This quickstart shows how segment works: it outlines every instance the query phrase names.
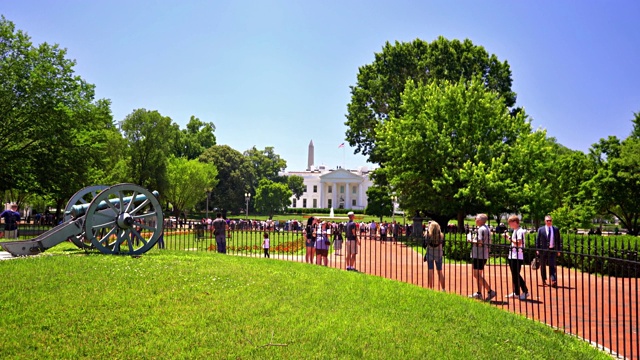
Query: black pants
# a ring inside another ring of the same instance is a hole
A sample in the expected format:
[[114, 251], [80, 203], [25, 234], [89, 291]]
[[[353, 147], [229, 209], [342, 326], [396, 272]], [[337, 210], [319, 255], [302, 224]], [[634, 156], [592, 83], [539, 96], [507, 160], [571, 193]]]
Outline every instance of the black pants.
[[512, 279], [512, 283], [514, 290], [515, 295], [521, 295], [521, 288], [523, 293], [528, 293], [528, 290], [526, 286], [525, 282], [523, 278], [520, 274], [521, 268], [523, 264], [524, 260], [514, 259], [508, 259], [508, 263], [511, 271]]
[[266, 258], [270, 258], [269, 254], [269, 250], [268, 248], [264, 248], [264, 255]]
[[550, 279], [553, 283], [557, 281], [557, 269], [556, 262], [557, 252], [553, 249], [548, 250], [540, 251], [540, 266], [541, 276], [542, 280], [546, 282], [547, 278], [547, 271], [546, 266], [549, 265], [549, 271]]

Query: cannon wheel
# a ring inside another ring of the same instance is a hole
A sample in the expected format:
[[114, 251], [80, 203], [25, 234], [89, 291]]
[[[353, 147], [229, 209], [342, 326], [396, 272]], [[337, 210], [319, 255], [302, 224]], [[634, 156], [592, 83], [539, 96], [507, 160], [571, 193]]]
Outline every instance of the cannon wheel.
[[[149, 191], [135, 184], [118, 184], [105, 189], [93, 199], [85, 215], [85, 235], [95, 248], [106, 254], [119, 254], [140, 255], [152, 248], [162, 234], [163, 216], [161, 207], [156, 197]], [[132, 201], [122, 204], [122, 199], [129, 196], [133, 199], [143, 194], [147, 198], [137, 204]], [[109, 200], [119, 200], [115, 203]]]
[[[64, 222], [66, 222], [72, 218], [70, 213], [73, 206], [77, 205], [88, 204], [97, 196], [97, 194], [107, 188], [109, 187], [105, 185], [96, 185], [83, 188], [74, 194], [70, 199], [66, 205], [64, 213]], [[90, 249], [94, 248], [90, 240], [86, 240], [84, 232], [81, 235], [75, 236], [69, 238], [73, 243], [81, 249]]]

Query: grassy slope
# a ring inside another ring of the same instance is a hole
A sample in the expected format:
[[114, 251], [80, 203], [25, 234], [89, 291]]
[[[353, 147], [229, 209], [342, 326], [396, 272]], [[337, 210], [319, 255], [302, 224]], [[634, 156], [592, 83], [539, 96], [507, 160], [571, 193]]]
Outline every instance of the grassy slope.
[[[320, 267], [274, 260], [236, 257], [207, 253], [155, 252], [139, 258], [100, 255], [46, 256], [0, 262], [0, 275], [3, 282], [0, 294], [0, 358], [241, 358], [285, 358], [299, 359], [322, 358], [358, 359], [425, 358], [558, 359], [609, 358], [582, 341], [554, 331], [546, 326], [478, 302], [385, 279]], [[262, 346], [271, 343], [287, 346]]]

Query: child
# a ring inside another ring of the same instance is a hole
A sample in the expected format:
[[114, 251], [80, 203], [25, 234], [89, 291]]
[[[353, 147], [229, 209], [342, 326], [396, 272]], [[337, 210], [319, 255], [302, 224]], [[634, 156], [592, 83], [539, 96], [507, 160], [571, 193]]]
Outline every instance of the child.
[[270, 242], [269, 235], [266, 231], [263, 236], [264, 237], [262, 245], [262, 247], [264, 251], [264, 255], [266, 258], [270, 258], [269, 253]]

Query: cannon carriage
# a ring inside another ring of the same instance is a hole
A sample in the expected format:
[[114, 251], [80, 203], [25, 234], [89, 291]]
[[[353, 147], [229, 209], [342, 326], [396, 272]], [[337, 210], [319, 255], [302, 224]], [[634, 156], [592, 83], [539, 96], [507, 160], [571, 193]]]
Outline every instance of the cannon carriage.
[[151, 192], [137, 185], [124, 183], [108, 187], [102, 185], [87, 187], [77, 192], [68, 202], [65, 208], [64, 219], [62, 223], [48, 231], [30, 240], [8, 242], [0, 243], [3, 249], [15, 256], [36, 255], [68, 239], [81, 249], [96, 249], [105, 254], [116, 254], [139, 255], [144, 253], [153, 247], [163, 233], [163, 213], [155, 191]]

